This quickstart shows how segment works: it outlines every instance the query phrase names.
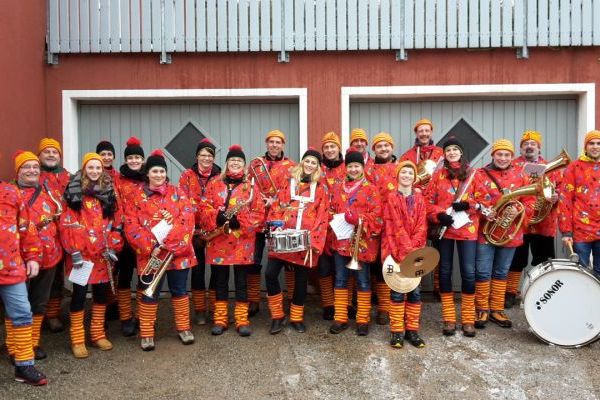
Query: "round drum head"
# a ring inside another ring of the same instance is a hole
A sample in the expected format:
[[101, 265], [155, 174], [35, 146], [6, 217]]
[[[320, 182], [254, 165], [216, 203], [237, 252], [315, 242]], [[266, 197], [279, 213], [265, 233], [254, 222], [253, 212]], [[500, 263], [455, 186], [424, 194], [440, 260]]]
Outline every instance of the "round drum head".
[[439, 262], [440, 256], [439, 252], [434, 247], [423, 247], [409, 253], [400, 264], [400, 269], [402, 274], [407, 277], [420, 277], [424, 276], [435, 269]]
[[600, 313], [597, 308], [600, 303], [600, 282], [588, 272], [582, 269], [564, 265], [558, 265], [547, 269], [529, 282], [527, 290], [524, 294], [523, 305], [526, 318], [531, 329], [541, 339], [552, 344], [568, 347], [579, 347], [592, 341], [600, 335]]
[[391, 256], [388, 256], [384, 262], [382, 266], [382, 273], [385, 281], [388, 286], [393, 290], [399, 293], [408, 293], [417, 288], [421, 281], [421, 277], [413, 278], [404, 276], [401, 272], [394, 272], [395, 268], [397, 271], [397, 265]]

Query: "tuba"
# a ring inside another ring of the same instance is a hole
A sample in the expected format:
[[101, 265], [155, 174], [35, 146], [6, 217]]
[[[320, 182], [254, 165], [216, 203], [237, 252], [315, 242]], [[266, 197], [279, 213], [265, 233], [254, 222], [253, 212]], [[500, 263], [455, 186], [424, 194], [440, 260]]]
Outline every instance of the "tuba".
[[266, 197], [276, 197], [278, 190], [269, 173], [267, 166], [261, 157], [256, 157], [250, 161], [249, 168], [248, 172], [251, 176], [256, 182], [258, 186], [259, 191]]
[[[148, 286], [142, 293], [148, 297], [153, 297], [158, 285], [167, 271], [169, 265], [173, 258], [173, 253], [159, 247], [159, 253], [156, 255], [152, 254], [149, 260], [143, 270], [140, 276], [140, 282]], [[148, 276], [152, 276], [150, 280], [146, 280]]]
[[571, 161], [570, 157], [566, 151], [562, 149], [559, 155], [554, 159], [546, 164], [542, 177], [534, 178], [532, 179], [537, 180], [543, 179], [544, 191], [543, 195], [538, 195], [533, 206], [533, 216], [530, 222], [530, 225], [534, 225], [539, 223], [545, 219], [554, 207], [556, 203], [552, 203], [548, 200], [555, 192], [555, 186], [546, 175], [554, 170], [566, 167]]
[[430, 180], [433, 174], [437, 167], [438, 163], [430, 159], [426, 159], [428, 160], [423, 160], [418, 163], [417, 168], [417, 174], [415, 182], [415, 186], [417, 184], [426, 185]]
[[360, 247], [360, 242], [362, 238], [363, 224], [362, 218], [359, 218], [359, 222], [354, 231], [350, 240], [351, 257], [351, 261], [345, 267], [351, 270], [362, 270], [362, 267], [359, 262], [358, 258]]

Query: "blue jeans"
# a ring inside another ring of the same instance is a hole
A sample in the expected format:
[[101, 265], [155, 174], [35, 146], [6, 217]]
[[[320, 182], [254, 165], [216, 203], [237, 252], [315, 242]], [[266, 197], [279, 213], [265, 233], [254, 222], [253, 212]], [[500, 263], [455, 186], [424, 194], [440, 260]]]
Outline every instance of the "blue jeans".
[[486, 244], [477, 243], [476, 262], [476, 268], [475, 277], [477, 282], [489, 281], [490, 279], [503, 280], [507, 279], [508, 272], [516, 249], [515, 247], [501, 247], [486, 243]]
[[357, 291], [371, 291], [370, 272], [370, 267], [368, 263], [360, 262], [362, 269], [357, 271], [350, 270], [345, 266], [350, 262], [351, 258], [342, 256], [336, 252], [334, 253], [335, 273], [335, 283], [334, 287], [337, 289], [343, 289], [347, 288], [349, 278], [351, 273], [355, 274], [357, 287]]
[[[25, 282], [9, 285], [0, 285], [0, 298], [1, 298], [5, 308], [6, 317], [11, 320], [15, 327], [31, 325], [32, 323], [32, 314], [28, 296], [27, 286]], [[28, 360], [16, 363], [17, 366], [33, 365], [35, 360]]]
[[412, 291], [406, 294], [397, 292], [391, 289], [391, 302], [401, 303], [406, 299], [408, 303], [413, 303], [413, 304], [422, 302], [421, 301], [420, 288], [418, 287]]
[[589, 242], [573, 242], [574, 251], [578, 254], [581, 264], [589, 268], [590, 254], [592, 254], [593, 258], [593, 272], [596, 277], [600, 278], [600, 240]]
[[[179, 297], [187, 295], [187, 286], [188, 269], [181, 270], [168, 270], [166, 273], [166, 277], [168, 284], [169, 290], [173, 298], [174, 297]], [[160, 289], [163, 286], [165, 277], [163, 276], [159, 285], [152, 298], [148, 297], [144, 294], [142, 300], [146, 303], [153, 303], [157, 302], [160, 293]], [[148, 286], [142, 283], [140, 289], [145, 290]], [[144, 278], [144, 280], [149, 281], [149, 278]]]
[[447, 293], [452, 292], [452, 278], [453, 266], [454, 244], [456, 243], [459, 259], [461, 279], [461, 292], [467, 294], [475, 294], [475, 266], [477, 250], [477, 240], [463, 240], [441, 239], [438, 245], [438, 249], [440, 253], [439, 275], [440, 293]]

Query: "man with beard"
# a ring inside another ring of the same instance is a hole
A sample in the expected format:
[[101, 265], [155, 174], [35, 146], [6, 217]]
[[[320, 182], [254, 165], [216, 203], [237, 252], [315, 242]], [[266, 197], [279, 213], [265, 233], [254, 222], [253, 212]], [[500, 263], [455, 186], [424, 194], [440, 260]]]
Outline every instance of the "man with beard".
[[364, 170], [365, 176], [369, 177], [372, 172], [374, 161], [370, 155], [368, 151], [368, 136], [365, 130], [361, 128], [355, 128], [351, 131], [350, 140], [350, 146], [361, 153], [363, 155], [364, 165]]
[[[415, 137], [415, 145], [411, 148], [400, 157], [400, 161], [404, 161], [409, 160], [419, 167], [419, 164], [432, 159], [436, 164], [443, 156], [443, 149], [437, 146], [435, 146], [432, 138], [433, 132], [433, 123], [428, 119], [422, 119], [417, 121], [414, 127]], [[417, 183], [415, 187], [424, 190], [427, 184]]]

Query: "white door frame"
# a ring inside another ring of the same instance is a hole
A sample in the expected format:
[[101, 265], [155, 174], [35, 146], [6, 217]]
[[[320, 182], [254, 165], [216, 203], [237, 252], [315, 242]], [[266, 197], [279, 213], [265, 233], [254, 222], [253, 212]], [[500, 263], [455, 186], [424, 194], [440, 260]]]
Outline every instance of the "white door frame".
[[420, 86], [342, 87], [341, 92], [341, 121], [342, 145], [345, 150], [349, 146], [350, 120], [350, 104], [353, 99], [389, 100], [393, 99], [406, 101], [410, 99], [421, 100], [427, 97], [464, 97], [463, 101], [475, 96], [479, 97], [483, 96], [491, 98], [512, 96], [519, 97], [562, 95], [576, 95], [578, 99], [578, 140], [578, 149], [582, 148], [586, 132], [595, 129], [595, 83], [566, 83], [564, 84], [518, 84], [496, 85], [442, 85]]
[[78, 103], [81, 101], [140, 100], [146, 101], [151, 100], [209, 100], [217, 102], [221, 100], [241, 100], [297, 99], [299, 108], [299, 141], [300, 153], [298, 157], [305, 152], [308, 147], [308, 135], [307, 88], [254, 88], [250, 89], [158, 89], [142, 90], [138, 89], [130, 90], [62, 90], [63, 161], [64, 167], [70, 171], [75, 171], [79, 169], [78, 151], [79, 133]]

